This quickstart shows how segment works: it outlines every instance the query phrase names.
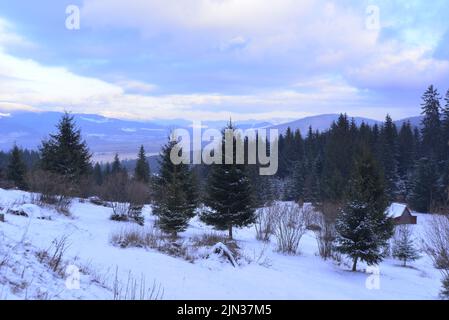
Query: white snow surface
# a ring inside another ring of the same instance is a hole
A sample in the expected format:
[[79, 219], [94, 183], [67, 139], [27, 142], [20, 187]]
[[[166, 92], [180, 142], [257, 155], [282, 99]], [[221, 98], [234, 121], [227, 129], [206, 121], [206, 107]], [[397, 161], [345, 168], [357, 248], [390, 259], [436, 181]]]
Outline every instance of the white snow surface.
[[407, 207], [405, 204], [397, 203], [392, 203], [387, 209], [387, 215], [392, 218], [396, 218], [401, 217]]
[[[240, 259], [236, 268], [220, 259], [198, 259], [193, 263], [151, 249], [139, 248], [121, 248], [110, 244], [111, 232], [119, 230], [132, 223], [110, 221], [111, 209], [74, 199], [70, 209], [72, 216], [66, 217], [44, 207], [37, 208], [30, 204], [30, 194], [19, 191], [0, 189], [0, 208], [6, 209], [15, 206], [27, 207], [32, 214], [28, 217], [6, 214], [4, 223], [0, 223], [0, 299], [112, 299], [113, 295], [109, 284], [116, 277], [124, 283], [131, 272], [136, 278], [145, 278], [147, 284], [155, 283], [163, 289], [162, 299], [438, 299], [441, 276], [425, 254], [408, 268], [401, 267], [401, 262], [393, 259], [387, 259], [380, 264], [379, 287], [374, 289], [365, 283], [372, 283], [373, 275], [366, 270], [366, 265], [359, 264], [359, 272], [351, 272], [348, 264], [339, 264], [331, 260], [325, 261], [319, 257], [315, 235], [310, 231], [300, 241], [300, 252], [296, 255], [284, 255], [277, 252], [275, 238], [267, 244], [256, 240], [254, 227], [235, 229], [234, 236], [246, 259]], [[54, 273], [36, 258], [36, 251], [50, 247], [53, 240], [67, 235], [70, 245], [64, 257], [70, 263], [87, 272], [81, 274], [80, 289], [67, 289], [64, 278]], [[189, 228], [179, 236], [185, 239], [209, 232], [213, 230], [195, 218], [191, 222]], [[419, 225], [414, 227], [416, 238], [422, 237], [424, 224], [429, 220], [429, 215], [419, 215]], [[154, 223], [150, 206], [145, 206], [144, 211], [146, 225]], [[2, 257], [9, 255], [9, 265], [1, 266]], [[41, 219], [37, 216], [48, 216], [52, 219]]]

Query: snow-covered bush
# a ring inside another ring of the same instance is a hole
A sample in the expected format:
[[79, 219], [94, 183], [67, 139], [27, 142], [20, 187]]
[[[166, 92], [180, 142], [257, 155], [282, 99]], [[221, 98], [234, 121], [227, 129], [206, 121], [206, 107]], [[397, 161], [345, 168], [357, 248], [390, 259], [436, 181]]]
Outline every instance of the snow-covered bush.
[[240, 249], [235, 241], [229, 239], [223, 234], [215, 232], [209, 232], [211, 233], [206, 233], [199, 236], [195, 236], [190, 239], [188, 244], [190, 245], [193, 251], [201, 251], [206, 248], [206, 249], [213, 248], [219, 243], [223, 243], [231, 253], [235, 260], [239, 260], [241, 258], [241, 254], [239, 250]]
[[441, 294], [443, 297], [449, 299], [449, 214], [444, 215], [434, 215], [426, 228], [424, 247], [425, 251], [433, 261], [436, 268], [440, 270], [443, 276], [443, 280], [442, 283], [443, 287]]
[[274, 233], [277, 240], [278, 250], [283, 253], [292, 254], [296, 254], [298, 250], [300, 240], [306, 231], [306, 225], [302, 209], [297, 203], [286, 203], [282, 204], [275, 204], [274, 207], [273, 212], [275, 212], [275, 222]]
[[111, 220], [118, 221], [129, 221], [128, 216], [130, 208], [131, 207], [129, 203], [125, 202], [112, 202], [112, 207], [113, 213], [111, 216]]

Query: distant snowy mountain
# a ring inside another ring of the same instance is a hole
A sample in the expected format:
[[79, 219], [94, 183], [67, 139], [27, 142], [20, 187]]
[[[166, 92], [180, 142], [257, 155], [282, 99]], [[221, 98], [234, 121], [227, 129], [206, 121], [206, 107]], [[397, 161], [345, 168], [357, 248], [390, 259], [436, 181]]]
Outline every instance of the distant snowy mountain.
[[[280, 133], [284, 133], [289, 127], [294, 131], [298, 129], [304, 136], [308, 132], [310, 125], [313, 130], [323, 131], [329, 129], [332, 123], [338, 120], [339, 114], [324, 114], [320, 115], [307, 117], [286, 123], [281, 124], [270, 127], [274, 129], [278, 129]], [[411, 125], [419, 127], [421, 123], [422, 118], [421, 116], [417, 116], [394, 121], [398, 128], [399, 129], [402, 124], [407, 121], [410, 121]], [[359, 125], [363, 122], [367, 124], [372, 125], [376, 124], [381, 125], [382, 121], [361, 117], [354, 117], [356, 124]], [[351, 119], [352, 117], [348, 115], [348, 118]]]
[[[135, 121], [114, 119], [92, 114], [73, 114], [78, 126], [82, 131], [83, 137], [87, 142], [90, 149], [94, 154], [96, 160], [110, 160], [117, 151], [122, 159], [135, 158], [140, 145], [144, 145], [148, 153], [153, 154], [158, 153], [161, 147], [166, 141], [170, 131], [176, 128], [184, 128], [192, 131], [192, 122], [183, 119], [167, 120]], [[23, 148], [36, 149], [40, 145], [41, 141], [56, 130], [55, 126], [63, 114], [59, 112], [18, 112], [10, 114], [0, 113], [0, 150], [9, 150], [15, 142]], [[269, 122], [244, 121], [235, 123], [242, 129], [267, 127], [273, 125]], [[228, 121], [202, 121], [203, 128], [213, 128], [222, 129]]]
[[408, 121], [412, 126], [413, 127], [421, 127], [421, 123], [422, 123], [423, 116], [414, 116], [416, 117], [411, 117], [403, 119], [396, 121], [395, 122], [398, 128], [399, 129], [402, 124]]
[[[121, 120], [90, 114], [73, 114], [77, 124], [94, 155], [96, 160], [110, 160], [117, 151], [123, 160], [135, 158], [139, 146], [143, 144], [149, 154], [155, 154], [159, 152], [160, 148], [166, 141], [170, 131], [176, 128], [183, 128], [192, 131], [192, 123], [185, 119], [141, 121]], [[59, 112], [18, 112], [13, 114], [0, 113], [0, 150], [9, 150], [15, 142], [22, 147], [30, 149], [36, 149], [44, 138], [55, 131], [55, 126], [63, 114]], [[237, 127], [241, 129], [248, 129], [271, 128], [278, 129], [280, 133], [284, 133], [289, 126], [294, 130], [299, 129], [305, 136], [310, 125], [314, 130], [322, 131], [329, 128], [333, 121], [338, 119], [339, 114], [324, 114], [304, 118], [282, 124], [274, 125], [270, 122], [256, 121], [244, 121], [236, 122]], [[221, 121], [201, 121], [202, 128], [213, 128], [220, 129], [227, 125], [229, 120]], [[410, 121], [413, 126], [419, 126], [422, 118], [418, 116], [395, 121], [398, 128], [406, 121]], [[355, 121], [359, 125], [363, 122], [372, 125], [376, 123], [381, 124], [380, 121], [367, 118], [355, 117]]]
[[[111, 153], [118, 152], [122, 154], [132, 154], [137, 153], [138, 146], [142, 144], [145, 145], [150, 153], [159, 151], [159, 147], [165, 140], [168, 134], [168, 128], [157, 123], [149, 122], [128, 121], [108, 118], [96, 115], [80, 114], [74, 114], [75, 119], [78, 126], [82, 131], [84, 137], [88, 143], [91, 150], [98, 156], [104, 155], [109, 157]], [[40, 144], [42, 139], [46, 138], [51, 133], [55, 132], [55, 127], [63, 113], [53, 112], [34, 113], [32, 112], [19, 112], [0, 118], [0, 149], [9, 150], [14, 142], [25, 148], [36, 149]]]
[[[338, 119], [339, 114], [324, 114], [320, 115], [307, 117], [290, 122], [270, 127], [276, 129], [278, 129], [280, 133], [284, 133], [289, 127], [294, 131], [298, 129], [304, 135], [308, 132], [310, 125], [313, 130], [323, 131], [329, 129], [332, 123]], [[355, 120], [358, 126], [363, 122], [372, 125], [376, 123], [380, 124], [381, 122], [371, 119], [359, 117], [354, 117]]]

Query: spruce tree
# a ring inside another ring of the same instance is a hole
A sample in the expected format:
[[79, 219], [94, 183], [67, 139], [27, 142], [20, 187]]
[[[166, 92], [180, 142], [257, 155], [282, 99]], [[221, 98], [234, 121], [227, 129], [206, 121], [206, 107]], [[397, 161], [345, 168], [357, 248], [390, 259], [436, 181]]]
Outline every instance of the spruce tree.
[[387, 198], [394, 201], [398, 193], [398, 187], [397, 183], [399, 179], [398, 172], [398, 164], [397, 157], [398, 159], [397, 138], [397, 130], [395, 125], [388, 114], [384, 123], [381, 129], [380, 136], [381, 163], [384, 171], [386, 192]]
[[86, 142], [82, 141], [81, 132], [76, 126], [73, 116], [71, 116], [66, 112], [61, 119], [57, 126], [58, 130], [57, 134], [51, 134], [49, 140], [42, 141], [42, 146], [40, 147], [41, 157], [41, 165], [42, 169], [50, 171], [59, 174], [72, 181], [77, 181], [80, 177], [89, 173], [90, 168], [90, 161], [91, 155], [88, 149]]
[[399, 177], [398, 186], [398, 193], [401, 197], [403, 199], [407, 198], [410, 190], [410, 184], [414, 166], [416, 160], [417, 148], [417, 144], [415, 140], [414, 134], [411, 127], [410, 122], [405, 122], [402, 126], [399, 133], [398, 138], [398, 173]]
[[297, 161], [293, 166], [293, 170], [292, 181], [291, 190], [289, 193], [290, 199], [286, 199], [296, 201], [305, 199], [304, 198], [304, 190], [306, 175], [306, 171], [304, 162], [300, 161]]
[[26, 172], [26, 166], [23, 162], [20, 149], [15, 145], [12, 150], [10, 155], [9, 163], [7, 169], [7, 176], [8, 180], [14, 182], [15, 186], [20, 189], [25, 190], [27, 187], [25, 176]]
[[415, 139], [413, 131], [410, 122], [405, 122], [401, 127], [398, 136], [398, 172], [401, 179], [406, 179], [407, 175], [413, 168], [414, 162], [416, 158], [416, 152], [417, 154]]
[[208, 181], [208, 192], [205, 203], [211, 209], [202, 213], [201, 220], [219, 230], [228, 230], [229, 239], [233, 239], [233, 227], [241, 227], [249, 225], [255, 221], [255, 210], [253, 204], [253, 199], [252, 190], [249, 179], [247, 175], [247, 169], [245, 164], [236, 164], [236, 139], [239, 137], [233, 139], [233, 164], [225, 164], [225, 130], [235, 130], [234, 124], [230, 123], [222, 132], [222, 164], [213, 164], [210, 173]]
[[338, 201], [342, 199], [344, 195], [344, 191], [351, 174], [353, 165], [354, 152], [352, 136], [352, 132], [350, 130], [350, 123], [346, 114], [341, 114], [337, 122], [333, 123], [326, 139], [324, 164], [323, 165], [323, 191], [326, 198], [330, 200]]
[[409, 203], [414, 210], [425, 213], [430, 211], [438, 196], [439, 187], [438, 182], [438, 168], [434, 160], [430, 160], [426, 158], [421, 158], [415, 166], [414, 172], [411, 183], [411, 193], [409, 197]]
[[426, 91], [423, 96], [422, 111], [424, 117], [422, 121], [422, 127], [421, 131], [422, 139], [422, 156], [427, 157], [430, 159], [439, 160], [441, 159], [443, 151], [442, 149], [443, 143], [441, 132], [440, 105], [440, 97], [436, 88], [432, 84]]
[[320, 156], [317, 157], [313, 162], [306, 165], [306, 171], [303, 184], [303, 189], [302, 193], [303, 197], [302, 200], [305, 202], [318, 203], [321, 199], [321, 192], [319, 175], [320, 173]]
[[103, 184], [104, 178], [103, 173], [101, 167], [101, 165], [97, 162], [94, 167], [93, 172], [93, 178], [95, 182], [98, 186]]
[[114, 159], [111, 168], [111, 174], [117, 174], [123, 171], [123, 170], [120, 159], [118, 154], [116, 153], [114, 157]]
[[396, 234], [393, 243], [392, 253], [393, 257], [398, 259], [403, 262], [403, 267], [407, 266], [407, 261], [414, 261], [420, 258], [419, 253], [415, 246], [414, 241], [412, 237], [412, 231], [410, 227], [406, 225], [400, 225], [396, 231]]
[[148, 184], [150, 180], [150, 169], [149, 164], [146, 158], [145, 151], [143, 145], [140, 148], [136, 165], [134, 173], [134, 178], [138, 181], [143, 183]]
[[369, 265], [378, 264], [384, 258], [385, 250], [388, 240], [393, 234], [393, 221], [386, 215], [387, 201], [385, 193], [384, 183], [378, 167], [373, 158], [367, 151], [364, 151], [356, 163], [354, 172], [349, 184], [346, 196], [345, 204], [337, 218], [336, 225], [337, 236], [336, 243], [336, 250], [349, 256], [353, 262], [352, 270], [357, 271], [357, 264], [359, 260], [364, 261]]
[[443, 135], [442, 133], [443, 139], [443, 159], [447, 161], [449, 161], [449, 90], [448, 90], [445, 96], [445, 105], [442, 112], [442, 129]]
[[105, 166], [104, 172], [104, 176], [105, 178], [110, 175], [112, 170], [111, 167], [110, 163], [108, 161]]
[[165, 232], [170, 233], [176, 238], [178, 232], [182, 232], [187, 228], [189, 220], [194, 217], [197, 201], [194, 182], [191, 170], [187, 164], [182, 163], [174, 165], [170, 157], [171, 152], [177, 143], [176, 141], [170, 140], [167, 144], [163, 146], [161, 154], [160, 167], [160, 174], [154, 179], [155, 195], [153, 212], [159, 218], [158, 223], [159, 227]]

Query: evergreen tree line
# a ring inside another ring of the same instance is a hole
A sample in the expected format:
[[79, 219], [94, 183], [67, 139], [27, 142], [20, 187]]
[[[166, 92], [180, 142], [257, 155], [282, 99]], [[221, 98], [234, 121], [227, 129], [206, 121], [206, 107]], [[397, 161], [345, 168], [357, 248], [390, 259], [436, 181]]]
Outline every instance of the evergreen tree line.
[[21, 149], [15, 145], [10, 152], [4, 152], [0, 151], [0, 186], [7, 187], [11, 187], [15, 185], [21, 189], [27, 189], [26, 178], [26, 172], [37, 168], [39, 159], [39, 152], [25, 149]]
[[[128, 184], [132, 180], [149, 186], [150, 180], [150, 169], [143, 145], [139, 150], [134, 172], [129, 174], [122, 164], [117, 153], [112, 163], [100, 164], [91, 162], [91, 156], [86, 142], [82, 139], [81, 132], [76, 126], [73, 117], [66, 113], [57, 125], [57, 133], [49, 135], [48, 139], [42, 141], [38, 151], [21, 150], [16, 144], [9, 153], [0, 152], [0, 180], [8, 186], [14, 186], [22, 190], [43, 191], [37, 189], [51, 189], [73, 196], [82, 196], [103, 195], [108, 192], [101, 190], [101, 186], [111, 185], [113, 180], [117, 180], [118, 176]], [[47, 184], [60, 184], [51, 187]]]
[[[201, 220], [221, 230], [228, 230], [231, 240], [233, 227], [248, 225], [255, 220], [255, 212], [251, 186], [246, 165], [213, 165], [207, 171], [208, 191], [200, 196], [200, 191], [197, 172], [202, 171], [186, 163], [173, 164], [170, 155], [178, 143], [170, 139], [162, 149], [159, 163], [160, 169], [158, 174], [152, 176], [143, 145], [139, 150], [134, 172], [130, 175], [116, 154], [112, 163], [103, 164], [98, 163], [92, 164], [89, 149], [74, 121], [73, 117], [66, 113], [57, 125], [57, 133], [50, 135], [48, 139], [43, 141], [39, 151], [39, 157], [33, 170], [26, 167], [22, 156], [23, 152], [16, 145], [10, 153], [7, 166], [8, 178], [17, 188], [41, 192], [45, 201], [53, 201], [52, 195], [89, 197], [94, 195], [105, 201], [111, 201], [114, 213], [111, 218], [118, 220], [128, 220], [132, 218], [142, 224], [141, 215], [135, 215], [135, 207], [142, 208], [145, 203], [153, 202], [153, 213], [159, 217], [158, 223], [162, 230], [175, 236], [186, 228], [189, 220], [195, 216], [200, 200], [207, 205], [207, 209], [201, 212]], [[236, 139], [234, 139], [234, 158], [236, 153]], [[231, 123], [226, 129], [235, 129]], [[123, 207], [120, 203], [130, 203]], [[225, 154], [223, 149], [223, 163]]]
[[[332, 124], [330, 129], [324, 132], [313, 131], [311, 127], [304, 138], [299, 130], [293, 132], [290, 128], [279, 137], [279, 169], [276, 177], [284, 184], [282, 195], [283, 200], [300, 200], [316, 203], [329, 201], [340, 202], [345, 199], [346, 186], [355, 168], [355, 159], [364, 150], [370, 150], [379, 166], [379, 170], [384, 178], [387, 197], [389, 201], [399, 201], [406, 202], [414, 209], [421, 212], [447, 211], [449, 206], [449, 90], [446, 95], [444, 107], [437, 90], [431, 85], [423, 95], [422, 110], [423, 119], [420, 128], [411, 126], [410, 122], [405, 122], [398, 128], [389, 115], [381, 125], [356, 124], [354, 120], [343, 114]], [[272, 183], [278, 183], [272, 179]]]
[[[114, 216], [117, 220], [132, 218], [142, 224], [142, 218], [135, 214], [135, 208], [151, 202], [160, 228], [175, 237], [187, 228], [189, 222], [196, 214], [204, 222], [219, 230], [226, 230], [231, 240], [234, 228], [250, 225], [256, 220], [255, 208], [271, 200], [300, 200], [320, 204], [328, 202], [338, 204], [338, 214], [335, 221], [336, 236], [333, 242], [336, 250], [352, 258], [354, 272], [359, 261], [365, 261], [370, 265], [379, 263], [386, 255], [384, 250], [393, 234], [393, 221], [384, 213], [391, 200], [406, 200], [417, 210], [426, 211], [447, 205], [448, 148], [449, 134], [449, 92], [446, 98], [445, 108], [441, 107], [438, 92], [431, 86], [423, 96], [423, 119], [421, 130], [405, 122], [399, 130], [388, 115], [382, 125], [357, 124], [342, 114], [329, 130], [321, 133], [310, 128], [304, 139], [299, 131], [289, 130], [279, 137], [279, 170], [276, 177], [264, 177], [257, 174], [261, 165], [236, 164], [237, 136], [233, 141], [233, 164], [226, 164], [225, 158], [224, 130], [236, 128], [230, 123], [222, 132], [223, 148], [221, 154], [223, 164], [199, 165], [172, 162], [171, 154], [179, 152], [177, 142], [171, 139], [162, 147], [158, 173], [152, 175], [143, 145], [139, 150], [134, 173], [130, 176], [116, 154], [112, 163], [92, 165], [89, 149], [70, 114], [65, 114], [57, 125], [57, 132], [42, 142], [39, 152], [40, 157], [36, 168], [29, 173], [20, 150], [16, 145], [10, 154], [7, 167], [8, 177], [19, 188], [48, 193], [48, 184], [56, 185], [52, 192], [85, 197], [93, 195], [114, 203]], [[408, 240], [404, 238], [396, 254], [403, 259], [414, 259], [413, 253], [406, 246]], [[267, 142], [256, 147], [270, 150]], [[245, 139], [245, 149], [255, 142]], [[32, 179], [34, 171], [41, 173], [38, 179]], [[121, 203], [129, 203], [124, 214]], [[41, 183], [33, 185], [33, 180]]]

